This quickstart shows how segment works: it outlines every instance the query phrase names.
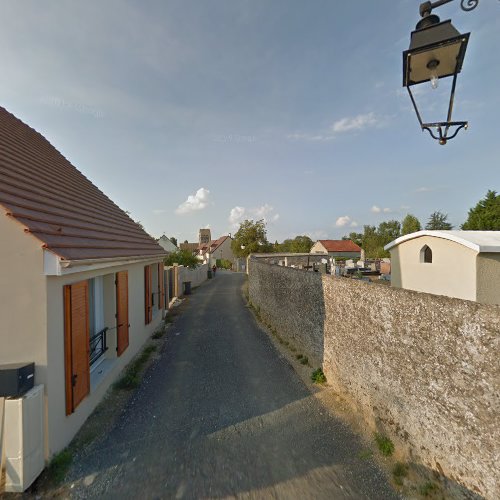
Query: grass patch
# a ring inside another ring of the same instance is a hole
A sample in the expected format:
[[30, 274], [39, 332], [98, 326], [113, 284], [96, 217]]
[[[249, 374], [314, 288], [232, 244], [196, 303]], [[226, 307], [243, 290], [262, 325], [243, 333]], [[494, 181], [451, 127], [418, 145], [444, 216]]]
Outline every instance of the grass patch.
[[393, 454], [394, 450], [394, 444], [387, 436], [377, 433], [375, 435], [375, 441], [378, 447], [381, 454], [385, 456], [390, 456]]
[[71, 451], [67, 448], [62, 451], [54, 456], [51, 461], [47, 469], [47, 477], [50, 483], [54, 485], [60, 484], [63, 480], [71, 464], [73, 459], [73, 455]]
[[306, 356], [304, 356], [300, 359], [300, 363], [304, 365], [307, 365], [308, 363], [308, 357]]
[[163, 337], [165, 333], [165, 330], [162, 328], [154, 332], [152, 336], [153, 339], [159, 339]]
[[118, 390], [131, 390], [139, 386], [140, 380], [140, 372], [143, 367], [150, 357], [153, 352], [157, 350], [156, 346], [150, 345], [145, 348], [142, 352], [135, 360], [131, 362], [127, 368], [125, 374], [112, 386]]
[[297, 360], [299, 360], [303, 358], [303, 354], [296, 354], [296, 356], [295, 356]]
[[403, 484], [403, 478], [407, 476], [408, 474], [408, 465], [405, 464], [400, 462], [397, 462], [393, 468], [392, 473], [393, 473], [394, 481], [398, 486], [402, 486]]
[[371, 450], [363, 450], [358, 455], [360, 459], [366, 460], [372, 457], [373, 455], [373, 451]]
[[421, 495], [425, 497], [429, 496], [431, 493], [437, 490], [437, 486], [435, 483], [428, 481], [419, 487], [418, 490], [420, 494]]
[[297, 349], [293, 346], [290, 346], [289, 348], [291, 352], [296, 352]]
[[311, 379], [314, 383], [321, 384], [325, 384], [327, 380], [321, 368], [318, 368], [312, 372]]

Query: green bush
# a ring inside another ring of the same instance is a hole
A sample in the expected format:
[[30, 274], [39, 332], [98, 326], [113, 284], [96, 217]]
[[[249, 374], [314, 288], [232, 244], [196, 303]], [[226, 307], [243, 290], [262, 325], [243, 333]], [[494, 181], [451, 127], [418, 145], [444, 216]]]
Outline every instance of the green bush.
[[232, 268], [232, 262], [226, 259], [216, 259], [216, 267], [220, 269], [226, 269], [231, 270]]

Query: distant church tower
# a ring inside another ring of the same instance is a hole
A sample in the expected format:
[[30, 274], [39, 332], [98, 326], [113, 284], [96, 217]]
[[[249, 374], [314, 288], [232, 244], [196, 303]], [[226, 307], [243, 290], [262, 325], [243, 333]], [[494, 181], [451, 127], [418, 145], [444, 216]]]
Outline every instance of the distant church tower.
[[210, 244], [211, 240], [211, 233], [210, 229], [199, 229], [199, 242], [200, 246]]

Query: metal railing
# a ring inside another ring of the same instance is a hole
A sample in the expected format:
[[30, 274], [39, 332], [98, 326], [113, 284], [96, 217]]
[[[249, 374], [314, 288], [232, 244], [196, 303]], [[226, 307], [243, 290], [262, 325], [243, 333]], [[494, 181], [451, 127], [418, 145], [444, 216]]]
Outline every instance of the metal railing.
[[89, 345], [90, 343], [90, 366], [92, 366], [100, 357], [104, 355], [108, 348], [106, 342], [106, 334], [108, 330], [108, 327], [106, 327], [100, 331], [90, 338]]

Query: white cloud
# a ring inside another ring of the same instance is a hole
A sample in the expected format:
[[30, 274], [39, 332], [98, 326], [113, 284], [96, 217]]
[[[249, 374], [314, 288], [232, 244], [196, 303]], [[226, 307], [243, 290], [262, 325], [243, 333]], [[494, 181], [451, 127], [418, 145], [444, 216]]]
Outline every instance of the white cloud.
[[338, 133], [342, 133], [360, 130], [370, 127], [372, 127], [378, 124], [378, 120], [373, 112], [365, 114], [361, 114], [353, 117], [346, 117], [339, 120], [334, 123], [331, 128], [334, 134]]
[[370, 210], [371, 210], [372, 213], [382, 213], [380, 212], [387, 213], [392, 213], [392, 210], [389, 208], [388, 207], [382, 208], [376, 205], [373, 205]]
[[186, 201], [182, 203], [176, 208], [175, 213], [179, 215], [187, 214], [188, 213], [201, 210], [207, 207], [209, 199], [209, 195], [210, 191], [204, 187], [198, 189], [194, 195], [189, 195]]
[[337, 219], [335, 223], [335, 226], [338, 227], [344, 227], [352, 223], [353, 222], [350, 217], [346, 215], [347, 216], [342, 216]]
[[357, 221], [352, 221], [350, 225], [350, 227], [354, 227], [352, 228], [358, 227], [358, 225], [359, 225]]
[[374, 112], [364, 114], [360, 114], [352, 117], [345, 117], [336, 121], [326, 130], [320, 132], [306, 133], [300, 132], [286, 135], [288, 140], [299, 140], [315, 142], [333, 141], [338, 134], [359, 131], [371, 127], [381, 126], [387, 118], [376, 116]]
[[381, 208], [375, 205], [373, 205], [371, 209], [371, 212], [375, 213], [379, 213], [381, 212]]
[[265, 223], [275, 222], [279, 219], [280, 215], [274, 212], [275, 208], [267, 203], [259, 207], [247, 209], [245, 207], [237, 206], [231, 209], [228, 220], [233, 228], [237, 229], [241, 222], [242, 222], [246, 219], [253, 220], [258, 220], [263, 219]]
[[240, 222], [243, 221], [245, 214], [246, 211], [244, 207], [237, 206], [233, 208], [230, 210], [229, 221], [232, 225], [239, 225]]
[[393, 211], [389, 208], [387, 207], [383, 209], [383, 212], [386, 213], [390, 213]]

